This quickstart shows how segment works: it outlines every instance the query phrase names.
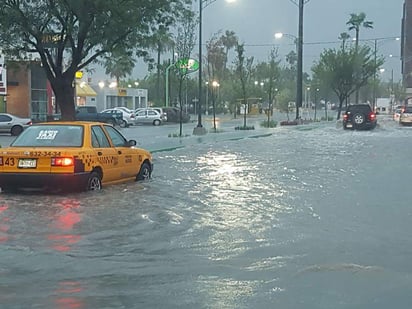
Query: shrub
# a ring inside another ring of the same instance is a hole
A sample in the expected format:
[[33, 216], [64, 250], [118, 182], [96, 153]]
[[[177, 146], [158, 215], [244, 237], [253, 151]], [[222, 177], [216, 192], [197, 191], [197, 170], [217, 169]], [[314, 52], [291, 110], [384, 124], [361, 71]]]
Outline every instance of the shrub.
[[259, 124], [263, 127], [268, 128], [275, 128], [277, 125], [277, 121], [271, 120], [269, 122], [266, 120], [262, 122]]
[[235, 127], [235, 130], [253, 130], [255, 129], [254, 126], [239, 126]]
[[188, 137], [192, 135], [186, 134], [182, 134], [184, 135], [180, 136], [179, 133], [169, 133], [168, 136], [169, 138], [174, 137], [172, 138], [179, 137]]

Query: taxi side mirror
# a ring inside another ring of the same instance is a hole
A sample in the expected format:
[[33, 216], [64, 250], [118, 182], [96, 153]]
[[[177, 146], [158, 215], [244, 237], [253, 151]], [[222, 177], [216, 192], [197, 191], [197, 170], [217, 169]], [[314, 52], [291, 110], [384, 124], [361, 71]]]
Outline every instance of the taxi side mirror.
[[132, 146], [136, 146], [137, 144], [136, 140], [130, 140], [127, 142], [127, 146], [132, 147]]

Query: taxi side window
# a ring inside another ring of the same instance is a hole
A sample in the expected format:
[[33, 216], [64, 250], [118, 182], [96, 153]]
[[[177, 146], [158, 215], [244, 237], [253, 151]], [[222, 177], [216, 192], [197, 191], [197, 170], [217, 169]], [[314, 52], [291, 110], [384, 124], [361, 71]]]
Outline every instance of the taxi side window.
[[115, 129], [111, 126], [105, 126], [105, 128], [113, 143], [115, 147], [125, 147], [127, 143], [127, 140]]
[[92, 146], [96, 148], [106, 148], [111, 147], [109, 142], [101, 127], [99, 126], [93, 126], [92, 129]]

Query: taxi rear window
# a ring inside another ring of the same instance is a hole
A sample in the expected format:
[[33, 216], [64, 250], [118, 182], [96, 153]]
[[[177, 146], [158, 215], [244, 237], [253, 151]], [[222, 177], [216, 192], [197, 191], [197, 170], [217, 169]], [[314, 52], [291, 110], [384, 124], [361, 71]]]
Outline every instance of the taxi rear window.
[[16, 139], [10, 146], [23, 147], [81, 147], [83, 143], [83, 127], [76, 125], [40, 125], [38, 126], [32, 126], [23, 131]]

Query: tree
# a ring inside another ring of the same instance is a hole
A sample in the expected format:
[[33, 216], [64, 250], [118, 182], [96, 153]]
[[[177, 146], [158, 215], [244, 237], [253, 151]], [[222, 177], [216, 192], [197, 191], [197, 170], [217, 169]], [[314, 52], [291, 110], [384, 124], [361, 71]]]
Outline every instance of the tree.
[[278, 50], [274, 47], [270, 52], [268, 59], [268, 62], [264, 62], [260, 63], [256, 66], [256, 76], [259, 80], [263, 81], [263, 90], [265, 95], [267, 95], [268, 105], [268, 113], [267, 115], [268, 117], [267, 121], [269, 125], [270, 117], [272, 115], [273, 107], [273, 102], [275, 98], [275, 95], [279, 86], [280, 70], [280, 61], [278, 58]]
[[228, 54], [230, 49], [235, 47], [238, 41], [238, 39], [234, 31], [225, 30], [224, 36], [223, 34], [220, 39], [225, 49], [225, 55], [224, 68], [226, 71], [227, 66]]
[[186, 5], [190, 4], [191, 0], [176, 0], [138, 1], [133, 0], [113, 1], [91, 0], [86, 1], [46, 0], [28, 1], [0, 0], [0, 43], [5, 54], [10, 59], [15, 60], [27, 58], [32, 53], [38, 54], [56, 98], [56, 102], [60, 108], [63, 119], [70, 120], [75, 118], [74, 87], [74, 81], [75, 73], [107, 55], [114, 50], [127, 52], [134, 51], [137, 56], [147, 56], [147, 46], [153, 31], [163, 25], [167, 26], [174, 22], [178, 14], [186, 9]]
[[120, 85], [120, 78], [125, 77], [131, 74], [133, 69], [135, 65], [135, 61], [131, 51], [125, 53], [122, 51], [118, 51], [114, 50], [106, 57], [105, 66], [106, 70], [105, 71], [106, 74], [110, 74], [108, 75], [115, 78], [118, 86]]
[[[362, 12], [358, 14], [352, 13], [350, 14], [350, 18], [348, 22], [346, 23], [349, 27], [348, 28], [349, 31], [355, 30], [355, 50], [357, 51], [359, 47], [359, 37], [360, 29], [361, 27], [368, 28], [373, 28], [373, 22], [371, 21], [365, 21], [366, 17], [365, 13]], [[356, 103], [360, 102], [359, 101], [359, 92], [357, 89], [355, 99]]]
[[344, 50], [346, 45], [345, 45], [347, 41], [348, 40], [350, 39], [350, 35], [346, 32], [342, 32], [339, 37], [338, 39], [342, 41], [342, 45], [341, 46], [342, 50]]
[[355, 45], [357, 49], [359, 45], [359, 37], [360, 29], [361, 27], [366, 28], [373, 28], [373, 22], [371, 21], [365, 21], [366, 17], [365, 13], [362, 12], [358, 14], [352, 13], [350, 14], [350, 18], [346, 24], [349, 26], [348, 29], [350, 31], [355, 30]]
[[168, 27], [161, 26], [155, 34], [151, 40], [150, 45], [151, 47], [156, 53], [157, 58], [156, 63], [157, 80], [156, 81], [157, 85], [156, 86], [156, 99], [159, 100], [163, 97], [161, 93], [161, 86], [160, 84], [162, 68], [161, 57], [162, 54], [172, 49], [175, 44], [172, 33], [170, 33]]
[[[195, 45], [196, 36], [194, 31], [198, 20], [194, 17], [194, 13], [188, 10], [181, 18], [179, 22], [178, 33], [176, 41], [176, 50], [179, 56], [180, 60], [184, 60], [184, 63], [187, 65], [192, 51]], [[183, 103], [182, 90], [183, 82], [187, 77], [190, 72], [188, 66], [184, 67], [177, 67], [179, 79], [179, 96], [180, 118], [180, 125], [179, 136], [182, 136]]]
[[244, 44], [240, 44], [238, 43], [236, 47], [236, 53], [237, 51], [235, 62], [235, 69], [238, 80], [239, 79], [241, 90], [242, 96], [242, 100], [244, 103], [244, 128], [246, 128], [246, 124], [247, 114], [249, 109], [248, 102], [248, 85], [249, 85], [253, 70], [253, 63], [254, 59], [253, 57], [245, 58], [244, 51]]
[[343, 103], [349, 96], [352, 93], [368, 83], [369, 79], [375, 75], [377, 69], [385, 62], [380, 56], [375, 62], [374, 54], [369, 47], [363, 46], [358, 49], [352, 48], [348, 50], [342, 50], [328, 49], [321, 53], [320, 59], [312, 68], [314, 75], [314, 79], [322, 81], [322, 82], [333, 90], [339, 99], [339, 103], [337, 119], [339, 119]]

